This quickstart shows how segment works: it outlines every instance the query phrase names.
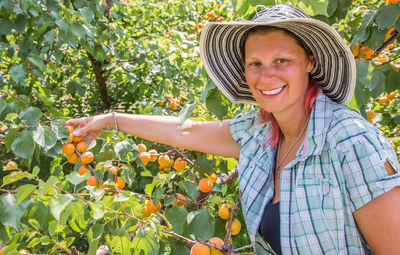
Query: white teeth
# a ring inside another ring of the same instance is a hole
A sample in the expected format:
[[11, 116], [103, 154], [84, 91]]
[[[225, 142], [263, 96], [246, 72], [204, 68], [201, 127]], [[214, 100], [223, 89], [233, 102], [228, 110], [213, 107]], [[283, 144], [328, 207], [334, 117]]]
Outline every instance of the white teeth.
[[282, 91], [284, 87], [280, 87], [282, 88], [274, 89], [275, 90], [261, 91], [261, 92], [266, 95], [271, 95], [276, 94]]

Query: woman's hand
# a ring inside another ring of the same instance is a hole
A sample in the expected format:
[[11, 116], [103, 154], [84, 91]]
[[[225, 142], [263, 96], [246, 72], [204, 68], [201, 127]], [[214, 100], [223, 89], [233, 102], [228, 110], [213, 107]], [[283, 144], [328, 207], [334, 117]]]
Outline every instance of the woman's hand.
[[98, 115], [89, 117], [85, 117], [77, 119], [72, 119], [67, 121], [65, 126], [72, 126], [76, 125], [80, 126], [74, 129], [76, 130], [72, 133], [75, 136], [82, 136], [87, 139], [86, 140], [86, 141], [89, 145], [93, 140], [93, 139], [101, 134], [103, 129], [109, 129], [112, 117], [110, 114], [106, 114], [102, 115]]

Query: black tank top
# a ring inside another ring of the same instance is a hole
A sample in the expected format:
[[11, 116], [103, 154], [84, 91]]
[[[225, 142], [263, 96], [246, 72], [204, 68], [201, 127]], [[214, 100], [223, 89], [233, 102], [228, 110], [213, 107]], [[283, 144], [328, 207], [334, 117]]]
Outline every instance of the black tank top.
[[264, 211], [261, 223], [259, 227], [259, 232], [265, 241], [269, 244], [276, 254], [281, 255], [280, 232], [280, 225], [279, 206], [279, 202], [272, 204], [273, 203], [268, 203], [264, 210]]

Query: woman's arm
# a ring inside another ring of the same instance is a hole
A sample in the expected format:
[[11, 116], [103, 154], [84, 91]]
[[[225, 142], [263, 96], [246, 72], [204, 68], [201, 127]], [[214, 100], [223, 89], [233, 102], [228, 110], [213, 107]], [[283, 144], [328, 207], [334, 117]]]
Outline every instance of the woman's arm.
[[[362, 207], [355, 211], [353, 215], [361, 232], [374, 254], [385, 254], [383, 255], [399, 254], [400, 248], [400, 187], [398, 186], [373, 199]], [[390, 175], [396, 173], [391, 165], [387, 161], [385, 164], [386, 169]]]
[[[214, 155], [239, 158], [240, 147], [231, 136], [229, 128], [229, 120], [222, 121], [202, 122], [188, 120], [180, 127], [177, 117], [160, 116], [136, 115], [117, 113], [116, 117], [118, 128], [121, 131], [151, 141], [170, 145], [185, 149], [199, 151]], [[95, 137], [99, 135], [103, 129], [110, 129], [114, 128], [114, 122], [111, 114], [104, 114], [91, 117], [69, 120], [66, 125], [80, 125], [73, 134], [77, 136], [88, 136], [88, 143]]]

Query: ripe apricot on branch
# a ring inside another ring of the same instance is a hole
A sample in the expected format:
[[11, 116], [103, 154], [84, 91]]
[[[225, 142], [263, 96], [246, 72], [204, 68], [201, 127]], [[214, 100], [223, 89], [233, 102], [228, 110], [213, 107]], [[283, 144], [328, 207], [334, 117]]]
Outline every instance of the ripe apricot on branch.
[[119, 189], [123, 189], [125, 186], [125, 182], [120, 178], [122, 177], [117, 177], [116, 182]]
[[138, 144], [137, 146], [139, 150], [139, 152], [146, 152], [147, 150], [146, 145], [142, 144]]
[[396, 96], [396, 92], [394, 91], [390, 93], [386, 96], [391, 100], [394, 99]]
[[232, 211], [232, 206], [229, 204], [225, 204], [227, 203], [223, 204], [222, 204], [218, 211], [220, 218], [227, 220], [229, 219], [231, 214], [230, 213], [229, 207]]
[[159, 155], [158, 162], [161, 167], [168, 166], [170, 162], [170, 159], [168, 155], [161, 155], [160, 157]]
[[182, 171], [186, 166], [186, 161], [181, 158], [177, 158], [174, 163], [174, 167], [176, 171]]
[[98, 186], [99, 184], [97, 178], [94, 176], [92, 176], [88, 178], [87, 181], [87, 185], [92, 186]]
[[119, 170], [117, 166], [110, 166], [112, 167], [108, 167], [105, 169], [110, 171], [115, 175], [117, 175]]
[[200, 243], [196, 243], [196, 245], [195, 243], [191, 249], [190, 254], [191, 255], [210, 255], [210, 249], [207, 245]]
[[218, 178], [216, 174], [214, 172], [212, 175], [208, 177], [212, 182], [212, 183], [216, 183]]
[[94, 154], [92, 152], [88, 151], [89, 152], [84, 152], [81, 156], [81, 160], [82, 164], [88, 164], [92, 162], [94, 158]]
[[85, 175], [88, 170], [88, 168], [84, 165], [82, 165], [79, 169], [79, 175]]
[[154, 204], [152, 199], [148, 200], [147, 200], [145, 204], [147, 210], [152, 213], [156, 213], [161, 207], [161, 203], [160, 201], [157, 205], [157, 208]]
[[172, 205], [173, 206], [185, 206], [187, 205], [186, 198], [180, 193], [176, 193], [175, 195], [176, 197]]
[[204, 193], [208, 193], [209, 192], [212, 190], [213, 183], [208, 178], [204, 178], [200, 180], [198, 186], [200, 191]]
[[385, 96], [383, 97], [381, 97], [380, 96], [379, 101], [381, 104], [385, 104], [389, 102], [389, 98]]
[[67, 156], [67, 159], [70, 163], [75, 164], [78, 160], [79, 158], [77, 154], [75, 153], [72, 154]]
[[150, 161], [153, 162], [157, 160], [158, 156], [157, 157], [158, 153], [156, 150], [152, 149], [147, 152], [150, 154]]
[[359, 55], [360, 51], [360, 44], [358, 43], [356, 43], [352, 49], [352, 52], [355, 58], [356, 57]]
[[74, 143], [78, 143], [82, 141], [83, 139], [83, 137], [81, 136], [73, 136], [73, 141]]
[[[217, 237], [214, 237], [210, 239], [209, 242], [210, 243], [214, 245], [222, 248], [224, 244], [223, 240]], [[222, 251], [212, 247], [210, 247], [210, 255], [223, 255], [223, 252]]]
[[71, 134], [74, 130], [75, 129], [71, 126], [67, 126], [68, 132]]
[[62, 148], [63, 153], [68, 156], [69, 156], [75, 153], [75, 146], [73, 144], [69, 143], [68, 144], [64, 144]]
[[364, 55], [366, 57], [362, 57], [359, 59], [366, 60], [367, 60], [371, 58], [374, 53], [374, 50], [373, 50], [366, 46], [362, 46], [360, 49], [360, 55]]
[[[238, 234], [239, 233], [241, 228], [241, 224], [239, 220], [235, 219], [232, 220], [231, 229], [231, 235], [233, 235], [233, 236]], [[228, 229], [229, 221], [227, 221], [225, 227], [226, 231]]]
[[81, 153], [86, 152], [87, 148], [88, 148], [88, 144], [86, 142], [82, 141], [80, 142], [76, 145], [76, 147], [77, 151]]
[[147, 152], [141, 152], [139, 155], [139, 157], [144, 165], [147, 165], [150, 160], [151, 157], [149, 153]]
[[376, 115], [376, 113], [372, 110], [370, 110], [366, 112], [367, 118], [368, 120], [372, 120]]

